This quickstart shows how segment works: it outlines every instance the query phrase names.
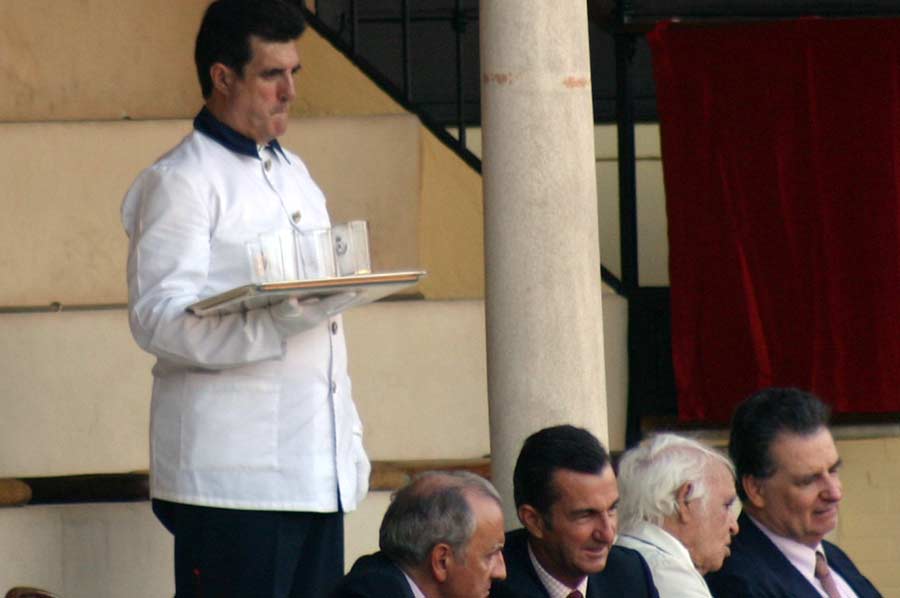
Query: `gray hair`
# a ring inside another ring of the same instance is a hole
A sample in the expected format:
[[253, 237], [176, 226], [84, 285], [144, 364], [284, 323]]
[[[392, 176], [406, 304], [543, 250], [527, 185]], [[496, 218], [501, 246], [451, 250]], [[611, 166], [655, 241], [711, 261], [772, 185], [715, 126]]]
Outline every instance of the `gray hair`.
[[475, 531], [477, 523], [466, 496], [474, 494], [493, 500], [501, 506], [500, 496], [490, 482], [479, 476], [465, 471], [430, 471], [418, 475], [406, 486], [395, 493], [382, 521], [379, 533], [379, 546], [385, 555], [398, 564], [415, 567], [426, 562], [434, 546], [440, 543], [447, 543], [454, 552], [464, 557], [466, 547]]
[[660, 526], [665, 518], [674, 514], [677, 509], [676, 494], [685, 483], [691, 483], [690, 499], [704, 499], [708, 494], [707, 481], [712, 467], [717, 464], [724, 465], [734, 478], [734, 467], [727, 457], [714, 449], [695, 440], [673, 434], [660, 434], [647, 439], [623, 455], [618, 466], [618, 479], [620, 496], [619, 509], [620, 528], [624, 531], [643, 521]]

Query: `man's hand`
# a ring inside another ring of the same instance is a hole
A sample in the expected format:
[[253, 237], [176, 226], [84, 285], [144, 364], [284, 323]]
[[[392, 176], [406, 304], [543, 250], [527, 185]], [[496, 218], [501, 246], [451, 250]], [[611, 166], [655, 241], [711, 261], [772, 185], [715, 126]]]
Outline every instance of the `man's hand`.
[[332, 316], [338, 313], [356, 297], [356, 293], [347, 292], [334, 294], [321, 299], [313, 298], [302, 301], [297, 298], [290, 298], [283, 302], [268, 308], [276, 329], [284, 339], [310, 329]]

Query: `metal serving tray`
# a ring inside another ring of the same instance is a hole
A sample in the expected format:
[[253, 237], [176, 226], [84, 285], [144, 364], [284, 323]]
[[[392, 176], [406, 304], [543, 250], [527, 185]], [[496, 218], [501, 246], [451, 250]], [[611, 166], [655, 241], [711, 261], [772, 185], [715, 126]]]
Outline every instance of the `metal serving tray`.
[[304, 299], [326, 296], [339, 293], [355, 293], [355, 297], [349, 300], [347, 304], [341, 311], [372, 302], [415, 284], [426, 275], [426, 271], [405, 271], [326, 278], [297, 281], [287, 281], [241, 286], [194, 303], [185, 309], [198, 316], [219, 315], [244, 311], [272, 305], [293, 297]]

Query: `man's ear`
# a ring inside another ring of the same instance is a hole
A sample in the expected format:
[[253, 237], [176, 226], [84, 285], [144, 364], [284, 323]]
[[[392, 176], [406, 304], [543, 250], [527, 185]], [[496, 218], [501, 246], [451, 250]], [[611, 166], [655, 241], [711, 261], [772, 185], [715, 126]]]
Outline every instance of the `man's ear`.
[[430, 557], [430, 565], [434, 579], [439, 583], [443, 583], [447, 580], [453, 561], [454, 556], [452, 548], [447, 543], [439, 543], [432, 548]]
[[530, 535], [542, 540], [546, 524], [543, 517], [535, 508], [528, 504], [522, 504], [518, 510], [518, 515], [519, 519]]
[[741, 482], [742, 486], [747, 497], [747, 503], [758, 509], [762, 509], [765, 505], [765, 497], [764, 480], [748, 474], [742, 477]]
[[691, 482], [686, 482], [677, 489], [675, 496], [675, 512], [674, 514], [681, 523], [690, 523], [693, 517], [692, 513], [688, 508], [689, 497], [693, 490], [693, 486]]
[[230, 95], [234, 81], [234, 73], [232, 69], [220, 62], [215, 62], [210, 68], [210, 75], [213, 86], [221, 95]]

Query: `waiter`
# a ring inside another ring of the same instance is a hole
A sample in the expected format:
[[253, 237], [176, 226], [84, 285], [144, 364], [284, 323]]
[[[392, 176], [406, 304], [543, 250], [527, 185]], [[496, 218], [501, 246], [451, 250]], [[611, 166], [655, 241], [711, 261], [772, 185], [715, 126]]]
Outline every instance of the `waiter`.
[[353, 510], [366, 494], [370, 467], [362, 445], [362, 427], [352, 399], [341, 317], [336, 313], [346, 298], [339, 296], [312, 303], [285, 302], [265, 309], [203, 318], [188, 314], [185, 308], [198, 300], [251, 282], [245, 244], [262, 234], [330, 227], [324, 196], [298, 157], [280, 146], [277, 140], [286, 130], [300, 64], [295, 42], [305, 28], [301, 12], [287, 0], [217, 0], [207, 8], [196, 40], [195, 61], [205, 105], [194, 120], [193, 132], [138, 177], [124, 199], [121, 218], [130, 240], [128, 271], [130, 329], [139, 346], [156, 356], [151, 411], [151, 492], [154, 512], [175, 538], [175, 577], [177, 598], [313, 597], [324, 595], [343, 572], [343, 512]]

